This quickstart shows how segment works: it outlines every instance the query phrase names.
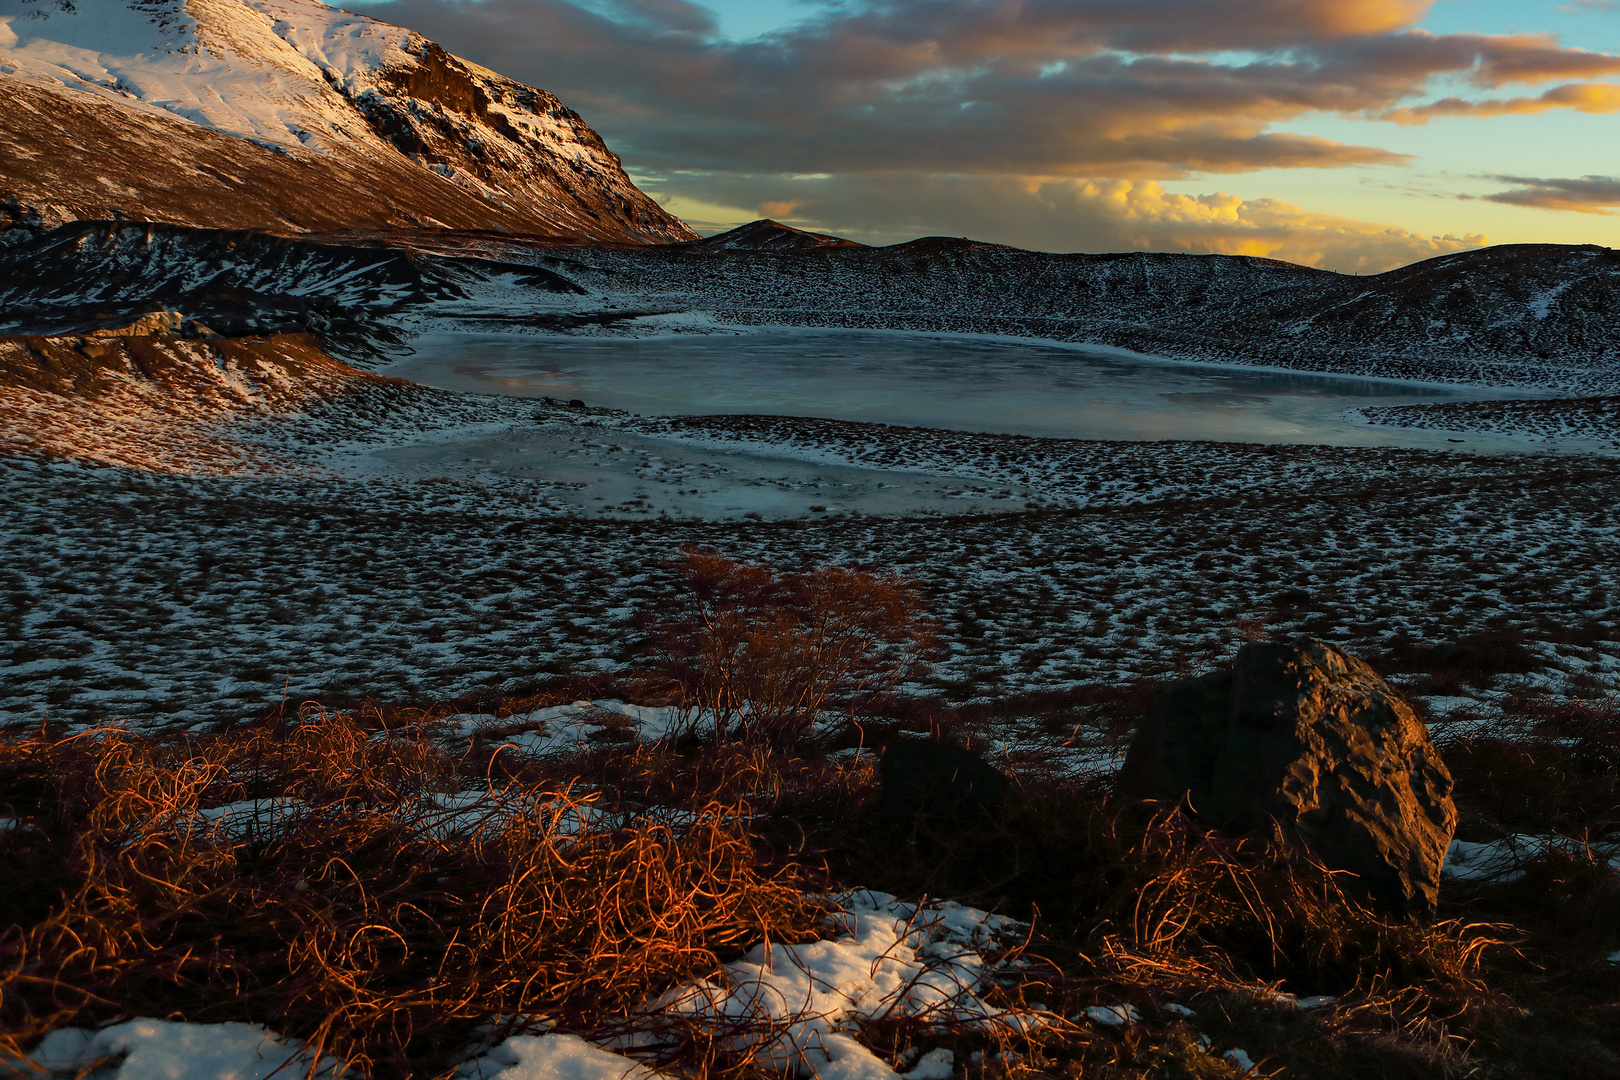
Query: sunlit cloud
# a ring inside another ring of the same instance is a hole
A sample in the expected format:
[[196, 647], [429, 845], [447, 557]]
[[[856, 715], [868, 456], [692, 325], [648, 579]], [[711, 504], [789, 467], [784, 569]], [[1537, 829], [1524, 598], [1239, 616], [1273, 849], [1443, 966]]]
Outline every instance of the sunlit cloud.
[[1620, 85], [1609, 83], [1572, 83], [1554, 87], [1537, 96], [1482, 100], [1468, 100], [1454, 96], [1426, 105], [1396, 109], [1387, 114], [1386, 118], [1405, 125], [1422, 124], [1437, 118], [1454, 117], [1481, 117], [1537, 113], [1563, 108], [1594, 114], [1604, 114], [1620, 111]]
[[1488, 201], [1517, 206], [1598, 214], [1612, 214], [1620, 204], [1620, 177], [1594, 175], [1568, 179], [1551, 179], [1499, 175], [1490, 178], [1519, 186], [1513, 189], [1483, 196]]
[[758, 204], [757, 211], [760, 217], [785, 220], [793, 220], [798, 209], [807, 200], [799, 199], [787, 200], [765, 201]]
[[[1620, 57], [1562, 46], [1548, 35], [1433, 34], [1410, 27], [1430, 5], [1419, 0], [1166, 0], [1148, 5], [1122, 0], [911, 0], [845, 4], [762, 39], [740, 42], [720, 38], [708, 10], [681, 0], [629, 0], [585, 6], [560, 0], [397, 0], [368, 9], [426, 33], [454, 51], [554, 92], [580, 109], [642, 167], [785, 172], [929, 171], [1157, 178], [1280, 168], [1332, 168], [1400, 162], [1385, 149], [1293, 133], [1281, 126], [1319, 112], [1374, 117], [1415, 106], [1436, 78], [1464, 79], [1482, 87], [1620, 75]], [[1541, 97], [1547, 108], [1591, 108], [1588, 99]]]
[[1377, 123], [1352, 142], [1289, 129], [1323, 115], [1403, 123], [1557, 110], [1615, 112], [1620, 55], [1569, 47], [1547, 34], [1434, 33], [1419, 27], [1433, 0], [957, 0], [846, 0], [806, 5], [806, 18], [759, 38], [726, 39], [706, 7], [681, 0], [390, 0], [363, 9], [420, 31], [459, 54], [557, 94], [584, 115], [639, 170], [664, 174], [665, 205], [696, 223], [719, 227], [736, 214], [778, 217], [814, 229], [899, 239], [922, 232], [961, 234], [1051, 250], [1141, 249], [1246, 252], [1343, 269], [1377, 269], [1484, 242], [1478, 235], [1430, 237], [1256, 197], [1171, 195], [1162, 185], [1261, 170], [1362, 168], [1411, 164], [1411, 158], [1377, 145]]

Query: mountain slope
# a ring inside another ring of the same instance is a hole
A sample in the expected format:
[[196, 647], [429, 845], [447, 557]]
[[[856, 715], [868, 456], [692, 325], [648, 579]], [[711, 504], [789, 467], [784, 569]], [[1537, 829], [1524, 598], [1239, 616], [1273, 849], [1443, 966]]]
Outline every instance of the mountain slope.
[[365, 359], [398, 340], [385, 318], [502, 289], [518, 294], [526, 310], [570, 309], [580, 286], [542, 267], [406, 252], [396, 248], [317, 243], [254, 232], [189, 229], [155, 224], [77, 222], [0, 250], [0, 333], [47, 335], [79, 333], [125, 325], [143, 313], [169, 309], [227, 336], [310, 331], [319, 334], [325, 346], [347, 359]]
[[193, 341], [137, 332], [78, 337], [0, 337], [0, 442], [8, 451], [161, 472], [224, 473], [283, 470], [289, 467], [232, 440], [228, 422], [296, 414], [361, 395], [386, 401], [423, 393], [420, 387], [352, 369], [330, 357], [307, 334]]
[[37, 210], [44, 227], [70, 220], [124, 217], [197, 226], [300, 232], [368, 228], [489, 229], [593, 241], [651, 243], [694, 240], [697, 236], [633, 185], [598, 135], [554, 97], [452, 56], [414, 32], [303, 0], [0, 0], [0, 167], [0, 191]]
[[1259, 364], [1299, 370], [1608, 393], [1620, 386], [1620, 250], [1564, 245], [1506, 245], [1440, 257], [1373, 277], [1350, 276], [1257, 257], [1155, 253], [1052, 254], [949, 238], [928, 238], [888, 247], [708, 248], [703, 243], [644, 249], [570, 249], [548, 264], [592, 293], [653, 311], [701, 311], [720, 323], [841, 327], [1005, 335], [1114, 346], [1180, 359]]

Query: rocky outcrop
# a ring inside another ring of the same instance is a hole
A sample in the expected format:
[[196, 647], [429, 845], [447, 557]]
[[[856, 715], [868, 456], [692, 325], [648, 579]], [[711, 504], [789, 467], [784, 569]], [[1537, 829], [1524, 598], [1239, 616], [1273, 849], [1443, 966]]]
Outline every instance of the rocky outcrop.
[[30, 240], [45, 230], [42, 214], [38, 208], [21, 204], [15, 191], [0, 196], [0, 249]]
[[77, 222], [32, 240], [0, 248], [0, 334], [54, 336], [114, 330], [136, 324], [158, 309], [177, 313], [182, 336], [193, 336], [197, 323], [228, 338], [306, 332], [318, 334], [326, 351], [346, 360], [367, 362], [398, 340], [379, 319], [445, 301], [465, 301], [468, 290], [498, 277], [509, 294], [517, 289], [526, 312], [539, 314], [581, 293], [579, 287], [545, 268], [432, 255], [349, 243], [321, 243], [240, 231], [196, 230], [150, 224]]
[[1360, 890], [1386, 911], [1431, 912], [1437, 899], [1441, 868], [1458, 819], [1451, 798], [1452, 780], [1424, 726], [1400, 695], [1362, 661], [1329, 644], [1304, 640], [1295, 644], [1256, 643], [1243, 646], [1230, 667], [1170, 686], [1156, 698], [1133, 741], [1116, 785], [1121, 796], [1186, 802], [1199, 818], [1238, 833], [1276, 821], [1286, 834], [1333, 869], [1351, 871]]

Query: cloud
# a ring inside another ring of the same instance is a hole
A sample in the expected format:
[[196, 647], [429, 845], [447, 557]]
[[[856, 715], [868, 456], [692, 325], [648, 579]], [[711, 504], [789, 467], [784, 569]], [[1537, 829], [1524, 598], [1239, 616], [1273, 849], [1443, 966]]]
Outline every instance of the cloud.
[[[1333, 168], [1403, 161], [1384, 149], [1305, 136], [1282, 129], [1292, 120], [1318, 112], [1375, 117], [1414, 107], [1437, 78], [1460, 79], [1484, 87], [1620, 75], [1620, 57], [1562, 46], [1549, 35], [1434, 34], [1411, 28], [1431, 0], [993, 0], [849, 0], [762, 39], [734, 43], [719, 36], [707, 8], [677, 0], [395, 0], [361, 9], [419, 30], [457, 53], [560, 95], [642, 168], [784, 173], [892, 171], [1169, 178], [1267, 168]], [[1583, 106], [1543, 95], [1548, 108]]]
[[790, 200], [764, 201], [758, 204], [757, 211], [762, 217], [777, 219], [792, 219], [799, 207], [807, 200], [799, 199]]
[[1485, 245], [1485, 235], [1431, 237], [1375, 223], [1316, 213], [1273, 199], [1246, 200], [1230, 194], [1189, 195], [1170, 192], [1157, 182], [1112, 179], [1024, 178], [926, 174], [861, 174], [807, 178], [723, 175], [679, 178], [682, 192], [710, 203], [744, 208], [770, 203], [795, 206], [790, 220], [799, 227], [834, 233], [870, 243], [891, 243], [931, 234], [960, 235], [1037, 250], [1062, 251], [1146, 250], [1256, 255], [1347, 272], [1376, 273], [1426, 258]]
[[[708, 8], [688, 0], [392, 0], [362, 4], [361, 10], [420, 31], [456, 53], [555, 94], [582, 114], [639, 173], [664, 176], [651, 186], [675, 213], [717, 226], [766, 215], [860, 239], [892, 241], [941, 232], [1050, 250], [1147, 249], [1260, 254], [1329, 268], [1369, 272], [1484, 243], [1483, 236], [1429, 236], [1259, 198], [1174, 195], [1163, 184], [1195, 177], [1280, 168], [1350, 168], [1406, 164], [1408, 158], [1379, 147], [1292, 132], [1291, 123], [1323, 114], [1415, 124], [1441, 117], [1484, 117], [1554, 110], [1616, 112], [1620, 56], [1565, 46], [1550, 34], [1440, 34], [1417, 28], [1435, 0], [809, 0], [804, 19], [762, 37], [736, 42], [721, 35]], [[1545, 206], [1564, 189], [1523, 186], [1492, 199]]]
[[1393, 110], [1385, 117], [1403, 125], [1422, 124], [1439, 117], [1478, 117], [1538, 113], [1560, 108], [1567, 108], [1586, 113], [1603, 114], [1620, 111], [1620, 85], [1609, 83], [1571, 83], [1554, 87], [1537, 96], [1473, 101], [1454, 96], [1426, 105]]
[[1483, 196], [1485, 200], [1505, 204], [1543, 209], [1562, 210], [1607, 215], [1615, 212], [1609, 208], [1620, 207], [1620, 177], [1592, 175], [1574, 179], [1549, 179], [1499, 175], [1491, 178], [1520, 186], [1514, 189]]

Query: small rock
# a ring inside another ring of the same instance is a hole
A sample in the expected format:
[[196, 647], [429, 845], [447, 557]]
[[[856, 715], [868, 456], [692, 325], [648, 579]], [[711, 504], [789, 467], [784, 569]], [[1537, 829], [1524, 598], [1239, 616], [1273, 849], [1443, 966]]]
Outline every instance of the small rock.
[[1320, 641], [1252, 643], [1241, 648], [1230, 668], [1168, 686], [1155, 700], [1133, 740], [1115, 786], [1123, 797], [1188, 801], [1199, 818], [1240, 833], [1274, 818], [1289, 836], [1333, 869], [1352, 871], [1373, 903], [1391, 912], [1433, 912], [1444, 861], [1456, 824], [1451, 778], [1426, 729], [1401, 696], [1361, 660]]
[[1010, 783], [1005, 775], [972, 751], [925, 739], [898, 739], [885, 749], [880, 760], [881, 804], [885, 815], [899, 823], [926, 820], [933, 822], [960, 821], [967, 817], [985, 818], [999, 806]]

